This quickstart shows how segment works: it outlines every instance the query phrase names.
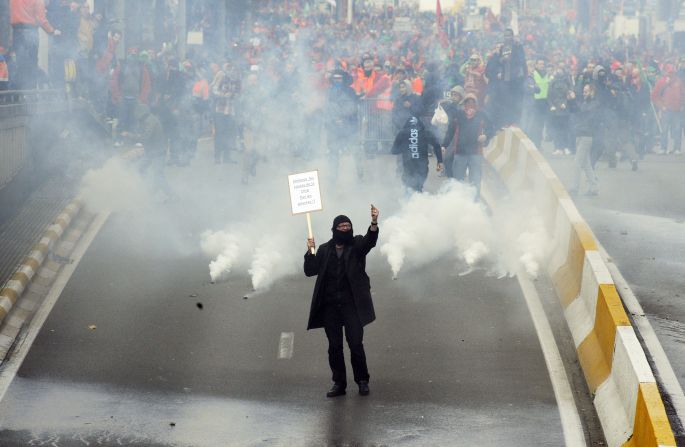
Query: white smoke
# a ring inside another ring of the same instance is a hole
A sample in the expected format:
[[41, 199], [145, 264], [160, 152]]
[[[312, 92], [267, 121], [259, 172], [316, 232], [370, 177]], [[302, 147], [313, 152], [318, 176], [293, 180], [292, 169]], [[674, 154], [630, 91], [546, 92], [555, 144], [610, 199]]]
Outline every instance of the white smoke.
[[114, 211], [125, 211], [143, 208], [152, 201], [153, 197], [148, 183], [130, 161], [117, 157], [112, 157], [101, 168], [88, 170], [81, 181], [80, 190], [80, 196], [89, 209], [97, 212], [105, 210]]
[[276, 235], [270, 235], [262, 239], [256, 248], [253, 255], [251, 265], [248, 271], [251, 277], [253, 289], [257, 291], [267, 290], [273, 283], [277, 279], [292, 274], [296, 273], [301, 266], [298, 258], [302, 254], [296, 249], [291, 249], [292, 240], [288, 241], [283, 233]]
[[457, 182], [448, 182], [435, 194], [426, 193], [414, 194], [404, 203], [399, 211], [384, 222], [384, 242], [379, 250], [386, 256], [395, 278], [406, 263], [414, 267], [424, 265], [457, 249], [457, 253], [469, 266], [473, 266], [487, 253], [492, 233], [485, 207], [473, 201], [475, 190]]
[[488, 209], [482, 204], [473, 201], [475, 189], [460, 183], [451, 181], [447, 183], [435, 194], [424, 193], [412, 195], [397, 213], [384, 222], [384, 242], [379, 249], [390, 265], [394, 278], [406, 266], [415, 268], [452, 253], [456, 261], [466, 264], [468, 271], [478, 268], [484, 268], [499, 276], [513, 275], [522, 266], [528, 274], [535, 277], [548, 252], [549, 240], [542, 218], [529, 198], [510, 199], [506, 204], [497, 207], [492, 217], [488, 213]]
[[203, 232], [201, 236], [201, 247], [203, 252], [215, 258], [209, 265], [209, 270], [210, 278], [212, 282], [218, 281], [226, 278], [236, 263], [240, 260], [241, 250], [240, 241], [245, 238], [237, 231], [219, 231], [215, 232], [207, 231]]
[[543, 218], [532, 195], [524, 193], [513, 196], [509, 196], [494, 208], [493, 220], [498, 229], [497, 236], [498, 244], [501, 248], [498, 267], [501, 274], [514, 274], [519, 268], [523, 268], [531, 277], [536, 277], [539, 273], [541, 264], [548, 256], [551, 245], [550, 236], [545, 227]]

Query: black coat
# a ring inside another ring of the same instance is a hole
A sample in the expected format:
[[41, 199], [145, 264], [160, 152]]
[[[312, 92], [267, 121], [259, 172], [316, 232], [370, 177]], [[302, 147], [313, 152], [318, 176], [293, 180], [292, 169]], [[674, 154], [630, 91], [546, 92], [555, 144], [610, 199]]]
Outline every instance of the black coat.
[[[370, 291], [370, 280], [365, 271], [366, 256], [376, 244], [378, 237], [378, 231], [372, 231], [368, 230], [365, 236], [357, 235], [354, 239], [354, 243], [350, 246], [345, 247], [344, 254], [347, 278], [351, 287], [355, 307], [360, 321], [363, 327], [376, 319]], [[304, 257], [304, 272], [307, 277], [318, 275], [314, 289], [307, 329], [320, 328], [324, 326], [322, 312], [325, 300], [323, 287], [330, 251], [335, 249], [335, 243], [331, 240], [319, 247], [316, 255], [312, 255], [308, 250]]]

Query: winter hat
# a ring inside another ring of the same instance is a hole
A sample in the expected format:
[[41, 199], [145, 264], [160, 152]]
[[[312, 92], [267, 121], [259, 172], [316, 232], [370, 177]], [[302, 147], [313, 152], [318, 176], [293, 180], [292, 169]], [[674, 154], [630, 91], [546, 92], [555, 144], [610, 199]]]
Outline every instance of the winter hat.
[[352, 225], [351, 221], [347, 216], [343, 215], [339, 215], [333, 220], [332, 230], [336, 231], [337, 226], [341, 224], [342, 223], [350, 223], [350, 225]]
[[465, 97], [465, 92], [464, 88], [460, 85], [457, 85], [453, 87], [452, 88], [450, 91], [451, 94], [455, 94], [459, 95], [462, 99]]
[[464, 96], [463, 102], [465, 102], [469, 100], [473, 100], [477, 106], [478, 104], [478, 100], [476, 95], [472, 93], [469, 93]]
[[413, 90], [412, 85], [410, 81], [405, 79], [406, 80], [401, 81], [401, 83], [405, 85], [406, 88], [409, 93], [413, 93]]
[[606, 74], [606, 69], [601, 65], [597, 65], [594, 67], [593, 74], [593, 80], [598, 80], [600, 71], [604, 71]]

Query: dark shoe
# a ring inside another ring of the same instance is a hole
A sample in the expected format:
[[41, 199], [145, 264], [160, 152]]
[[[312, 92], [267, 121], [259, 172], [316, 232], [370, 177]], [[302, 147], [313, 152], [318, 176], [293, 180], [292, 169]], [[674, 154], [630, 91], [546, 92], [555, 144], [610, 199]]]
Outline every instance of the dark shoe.
[[363, 396], [367, 396], [370, 392], [368, 381], [360, 381], [358, 385], [359, 387], [359, 394]]
[[346, 393], [346, 385], [339, 383], [334, 383], [334, 384], [331, 389], [327, 392], [326, 396], [330, 398], [339, 396], [347, 394]]

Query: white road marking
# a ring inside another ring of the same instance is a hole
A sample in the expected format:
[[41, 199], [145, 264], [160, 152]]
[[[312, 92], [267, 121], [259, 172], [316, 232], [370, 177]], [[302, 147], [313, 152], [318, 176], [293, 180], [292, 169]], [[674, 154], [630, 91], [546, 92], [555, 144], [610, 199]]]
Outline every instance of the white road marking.
[[291, 359], [293, 355], [294, 343], [294, 333], [290, 332], [282, 332], [280, 337], [279, 346], [278, 359]]
[[587, 446], [582, 425], [574, 399], [573, 393], [550, 325], [535, 287], [524, 271], [520, 270], [517, 274], [517, 278], [525, 299], [538, 336], [551, 381], [560, 415], [566, 447]]
[[76, 246], [71, 256], [73, 263], [66, 264], [56, 278], [43, 302], [32, 319], [27, 331], [19, 336], [15, 350], [0, 372], [0, 402], [3, 399], [18, 370], [23, 362], [38, 334], [76, 268], [90, 245], [110, 215], [110, 212], [104, 212], [97, 215]]

